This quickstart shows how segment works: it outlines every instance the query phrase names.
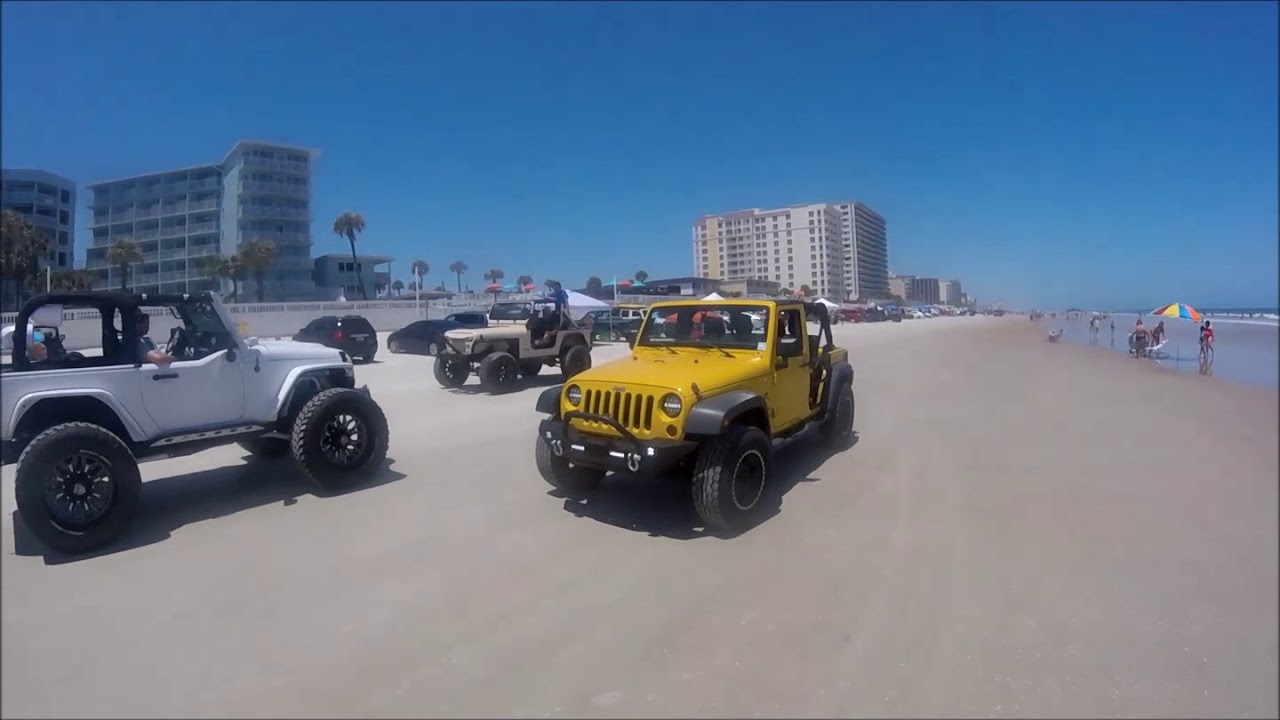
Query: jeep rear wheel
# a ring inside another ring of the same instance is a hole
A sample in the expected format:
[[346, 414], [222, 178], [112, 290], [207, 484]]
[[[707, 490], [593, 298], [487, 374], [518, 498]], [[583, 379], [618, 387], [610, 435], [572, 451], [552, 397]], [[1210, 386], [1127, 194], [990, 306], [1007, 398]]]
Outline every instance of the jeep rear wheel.
[[382, 409], [364, 392], [347, 388], [333, 388], [321, 392], [306, 403], [294, 423], [291, 440], [292, 455], [304, 472], [323, 488], [332, 491], [344, 490], [367, 478], [380, 469], [386, 457], [388, 446], [388, 424]]
[[575, 345], [565, 350], [560, 359], [560, 366], [562, 375], [566, 381], [591, 368], [592, 361], [589, 349], [581, 345]]
[[34, 535], [49, 547], [67, 553], [82, 553], [99, 548], [119, 538], [135, 515], [142, 483], [135, 458], [123, 441], [108, 430], [94, 424], [74, 422], [54, 426], [34, 438], [20, 455], [15, 476], [15, 498], [20, 516]]
[[771, 441], [765, 433], [756, 427], [736, 425], [719, 435], [706, 440], [699, 449], [692, 480], [693, 501], [697, 512], [709, 530], [728, 531], [741, 531], [750, 528], [758, 518], [772, 470], [773, 460]]
[[846, 445], [852, 437], [854, 420], [855, 402], [851, 384], [846, 382], [837, 389], [838, 394], [835, 400], [835, 406], [819, 426], [819, 433], [824, 441], [836, 447]]
[[460, 356], [436, 355], [434, 374], [440, 385], [446, 388], [457, 388], [464, 384], [470, 374], [470, 361]]
[[586, 494], [598, 488], [606, 472], [596, 469], [571, 465], [565, 457], [555, 455], [548, 441], [540, 436], [535, 438], [535, 460], [538, 471], [544, 480], [555, 488], [571, 496], [578, 496]]
[[493, 352], [482, 359], [478, 371], [478, 375], [482, 384], [488, 391], [496, 393], [507, 392], [514, 388], [519, 379], [520, 366], [513, 356], [505, 352]]

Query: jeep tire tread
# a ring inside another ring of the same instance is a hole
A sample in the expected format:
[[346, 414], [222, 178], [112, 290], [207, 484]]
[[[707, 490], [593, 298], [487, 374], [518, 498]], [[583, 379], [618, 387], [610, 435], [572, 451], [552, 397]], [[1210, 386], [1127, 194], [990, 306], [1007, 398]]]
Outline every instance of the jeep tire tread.
[[[388, 424], [382, 409], [365, 393], [350, 388], [332, 388], [318, 393], [305, 404], [295, 420], [291, 437], [291, 451], [295, 460], [308, 476], [325, 490], [338, 491], [348, 489], [381, 469], [387, 454], [389, 439]], [[356, 461], [349, 465], [341, 465], [334, 462], [327, 456], [323, 445], [329, 423], [340, 415], [349, 415], [356, 419], [361, 431], [367, 434], [363, 448]]]
[[571, 465], [565, 458], [555, 456], [546, 440], [538, 435], [535, 439], [535, 458], [537, 469], [544, 480], [553, 487], [571, 496], [578, 496], [586, 494], [598, 488], [605, 474], [603, 470]]
[[836, 391], [835, 405], [819, 425], [819, 433], [823, 441], [835, 447], [841, 447], [848, 444], [852, 437], [855, 406], [855, 400], [851, 383], [846, 381], [840, 384]]
[[482, 386], [487, 390], [494, 393], [505, 393], [515, 388], [520, 376], [520, 366], [516, 359], [507, 352], [491, 352], [481, 360], [478, 371], [478, 375]]
[[[136, 513], [142, 483], [136, 460], [127, 445], [112, 432], [92, 423], [72, 422], [53, 426], [37, 436], [28, 444], [19, 457], [15, 477], [15, 500], [20, 515], [31, 532], [48, 547], [69, 554], [84, 553], [107, 545], [122, 535]], [[58, 463], [77, 451], [88, 451], [108, 466], [112, 497], [106, 513], [86, 527], [78, 528], [61, 526], [45, 501], [46, 485], [52, 481], [54, 468]]]
[[565, 350], [560, 359], [560, 365], [562, 376], [566, 381], [591, 368], [592, 362], [590, 351], [585, 345], [574, 345]]
[[289, 439], [273, 437], [260, 437], [236, 442], [239, 446], [254, 456], [260, 458], [274, 458], [283, 456], [289, 453], [291, 444]]
[[[698, 450], [692, 481], [692, 493], [695, 509], [709, 531], [737, 531], [747, 530], [754, 524], [767, 497], [772, 476], [773, 462], [772, 442], [764, 432], [753, 426], [733, 425], [721, 434], [706, 439]], [[760, 475], [758, 487], [737, 488], [739, 475], [755, 470]]]
[[434, 374], [436, 379], [442, 387], [449, 388], [461, 387], [466, 381], [470, 374], [470, 364], [468, 360], [460, 356], [442, 355], [437, 355], [434, 364]]

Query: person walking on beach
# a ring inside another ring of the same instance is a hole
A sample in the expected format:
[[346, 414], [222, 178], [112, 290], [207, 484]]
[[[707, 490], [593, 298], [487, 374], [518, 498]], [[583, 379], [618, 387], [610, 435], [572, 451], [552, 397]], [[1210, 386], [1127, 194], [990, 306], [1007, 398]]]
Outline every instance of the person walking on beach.
[[1149, 333], [1140, 316], [1136, 322], [1135, 327], [1130, 336], [1130, 350], [1137, 358], [1144, 358], [1149, 339]]
[[1096, 343], [1098, 338], [1100, 327], [1100, 321], [1097, 315], [1091, 317], [1089, 324], [1090, 338], [1091, 342]]

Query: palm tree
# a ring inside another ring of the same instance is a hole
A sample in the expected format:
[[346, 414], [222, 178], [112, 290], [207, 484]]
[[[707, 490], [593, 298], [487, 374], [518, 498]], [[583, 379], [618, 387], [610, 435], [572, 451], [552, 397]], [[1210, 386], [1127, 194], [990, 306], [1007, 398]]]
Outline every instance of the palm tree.
[[240, 255], [247, 271], [251, 274], [255, 281], [255, 289], [258, 303], [265, 303], [265, 292], [267, 271], [275, 262], [279, 254], [278, 249], [274, 243], [268, 240], [255, 240], [248, 243], [242, 248]]
[[800, 292], [802, 296], [806, 297], [810, 297], [812, 294], [812, 288], [806, 284], [800, 287]]
[[52, 273], [50, 277], [50, 287], [55, 290], [64, 291], [85, 291], [93, 289], [94, 275], [86, 270], [66, 270]]
[[449, 267], [450, 272], [457, 276], [457, 290], [460, 294], [462, 291], [461, 277], [470, 269], [465, 262], [459, 260], [452, 263]]
[[793, 295], [793, 291], [790, 287], [785, 287], [780, 290], [780, 296], [789, 296]]
[[206, 259], [203, 268], [205, 275], [211, 279], [219, 280], [226, 279], [232, 281], [233, 286], [231, 297], [232, 302], [238, 300], [239, 283], [245, 279], [247, 269], [242, 257], [238, 253], [227, 257], [211, 257]]
[[587, 279], [585, 288], [588, 294], [593, 295], [597, 294], [602, 291], [603, 284], [601, 279], [596, 276], [592, 276]]
[[[499, 268], [492, 268], [484, 274], [484, 278], [488, 283], [499, 286], [502, 284], [500, 282], [505, 276], [504, 271]], [[493, 291], [496, 298], [501, 289], [500, 287], [499, 287]]]
[[6, 209], [0, 222], [0, 275], [11, 280], [15, 288], [15, 303], [20, 304], [24, 298], [24, 285], [29, 281], [33, 281], [39, 267], [39, 260], [46, 251], [47, 241], [44, 236], [33, 229], [20, 214]]
[[405, 287], [405, 282], [397, 280], [392, 283], [392, 289], [394, 293], [398, 296], [403, 291]]
[[517, 279], [517, 283], [521, 291], [524, 291], [527, 286], [533, 285], [533, 276], [525, 274], [527, 275], [520, 275]]
[[545, 288], [546, 287], [549, 289], [553, 289], [558, 281], [549, 278], [544, 281]]
[[365, 221], [361, 214], [351, 211], [346, 211], [336, 218], [333, 225], [333, 231], [336, 235], [347, 238], [350, 245], [354, 272], [361, 295], [364, 300], [368, 299], [367, 292], [363, 283], [359, 262], [356, 253], [356, 244], [357, 236], [365, 230]]
[[635, 273], [634, 277], [637, 282], [641, 283], [645, 283], [649, 277], [646, 271], [640, 270]]
[[120, 278], [120, 290], [123, 292], [129, 290], [127, 281], [135, 264], [142, 262], [143, 256], [137, 244], [128, 240], [119, 240], [107, 249], [106, 258], [108, 262], [119, 270]]

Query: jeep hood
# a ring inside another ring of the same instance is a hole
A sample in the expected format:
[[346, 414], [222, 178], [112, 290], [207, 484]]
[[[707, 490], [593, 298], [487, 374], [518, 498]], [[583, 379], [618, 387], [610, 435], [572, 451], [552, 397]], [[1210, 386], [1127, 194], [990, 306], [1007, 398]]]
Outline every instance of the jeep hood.
[[749, 381], [771, 371], [770, 365], [763, 355], [740, 353], [730, 359], [711, 349], [680, 348], [673, 354], [658, 352], [641, 352], [597, 366], [577, 376], [576, 381], [598, 385], [619, 385], [629, 387], [647, 387], [657, 391], [676, 392], [685, 396], [693, 396], [692, 384], [696, 383], [701, 393], [708, 394]]
[[471, 340], [475, 341], [488, 340], [500, 340], [519, 339], [528, 332], [522, 324], [509, 324], [507, 325], [499, 325], [483, 328], [449, 330], [444, 333], [447, 340]]
[[343, 362], [338, 350], [314, 343], [308, 343], [286, 340], [256, 340], [251, 347], [265, 361], [280, 361], [299, 362], [304, 361], [327, 362]]

